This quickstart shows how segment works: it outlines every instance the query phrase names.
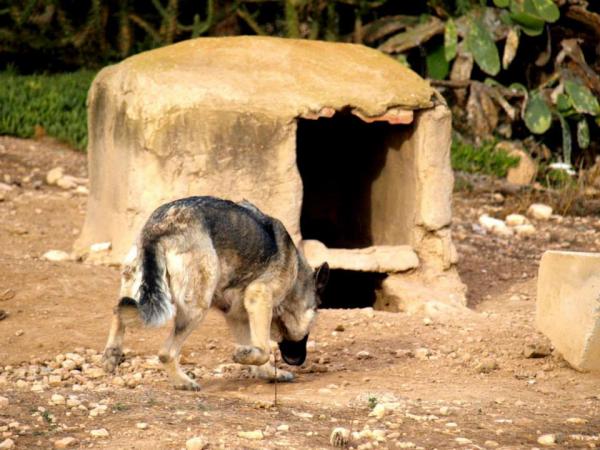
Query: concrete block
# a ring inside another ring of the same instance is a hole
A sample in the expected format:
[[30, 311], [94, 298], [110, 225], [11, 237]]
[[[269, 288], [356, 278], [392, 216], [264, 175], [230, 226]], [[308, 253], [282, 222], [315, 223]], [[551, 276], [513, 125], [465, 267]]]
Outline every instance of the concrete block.
[[555, 347], [574, 368], [583, 371], [600, 371], [600, 253], [585, 253], [561, 251], [547, 251], [542, 257], [538, 277], [538, 288], [536, 308], [536, 321], [538, 329], [547, 336]]

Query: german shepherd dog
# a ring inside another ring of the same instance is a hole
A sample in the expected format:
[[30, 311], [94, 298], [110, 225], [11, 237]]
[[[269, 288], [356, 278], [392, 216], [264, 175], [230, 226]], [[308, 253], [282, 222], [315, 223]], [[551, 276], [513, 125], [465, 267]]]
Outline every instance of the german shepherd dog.
[[313, 272], [280, 221], [264, 214], [248, 201], [237, 203], [212, 197], [189, 197], [162, 205], [152, 213], [124, 262], [119, 300], [114, 312], [103, 359], [105, 371], [113, 372], [123, 358], [122, 347], [125, 325], [140, 319], [146, 325], [159, 326], [174, 316], [174, 326], [158, 357], [177, 389], [197, 390], [200, 386], [180, 369], [178, 362], [181, 348], [185, 340], [203, 319], [211, 306], [222, 311], [237, 343], [232, 359], [237, 363], [251, 365], [257, 377], [271, 380], [292, 381], [292, 373], [274, 368], [270, 361], [270, 339], [277, 341], [283, 360], [290, 365], [301, 365], [305, 360], [308, 335], [315, 318], [320, 295], [328, 279], [329, 270], [327, 262]]

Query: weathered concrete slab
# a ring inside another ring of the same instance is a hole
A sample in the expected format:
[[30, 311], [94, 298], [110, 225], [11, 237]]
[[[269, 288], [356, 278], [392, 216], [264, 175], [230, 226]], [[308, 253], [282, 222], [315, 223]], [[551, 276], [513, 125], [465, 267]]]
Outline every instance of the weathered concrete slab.
[[574, 368], [585, 371], [600, 370], [600, 254], [559, 251], [549, 251], [544, 254], [540, 263], [536, 309], [536, 321], [538, 329], [547, 336], [555, 347]]
[[389, 246], [374, 246], [356, 249], [332, 249], [328, 248], [320, 242], [315, 240], [303, 240], [301, 244], [301, 248], [311, 267], [317, 267], [326, 261], [332, 269], [338, 269], [382, 273], [391, 273], [402, 272], [417, 268], [419, 264], [419, 260], [413, 249], [409, 245]]

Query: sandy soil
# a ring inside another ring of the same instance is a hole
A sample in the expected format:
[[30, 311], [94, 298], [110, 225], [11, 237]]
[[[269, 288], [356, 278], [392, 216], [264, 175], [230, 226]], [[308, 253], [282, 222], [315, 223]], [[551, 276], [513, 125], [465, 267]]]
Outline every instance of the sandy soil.
[[[501, 238], [481, 234], [472, 226], [481, 212], [504, 213], [512, 203], [487, 194], [456, 194], [454, 236], [461, 257], [460, 272], [469, 289], [470, 312], [445, 319], [379, 312], [368, 309], [322, 310], [306, 364], [292, 370], [298, 374], [294, 383], [274, 385], [250, 378], [246, 372], [231, 363], [232, 341], [221, 317], [213, 312], [187, 342], [182, 361], [204, 387], [199, 393], [172, 390], [154, 357], [168, 329], [130, 331], [126, 336], [127, 362], [114, 377], [96, 371], [118, 287], [118, 269], [70, 261], [50, 262], [40, 258], [50, 248], [69, 251], [83, 221], [87, 197], [42, 183], [47, 170], [60, 164], [72, 175], [85, 176], [85, 157], [53, 143], [0, 138], [0, 299], [0, 309], [7, 313], [0, 323], [0, 395], [9, 401], [5, 406], [0, 398], [0, 443], [9, 438], [19, 448], [52, 448], [61, 438], [74, 437], [73, 447], [136, 448], [184, 448], [189, 437], [200, 436], [208, 448], [330, 448], [329, 439], [333, 427], [344, 427], [356, 433], [347, 446], [366, 448], [537, 448], [539, 436], [553, 433], [557, 448], [590, 448], [600, 444], [600, 376], [575, 372], [555, 353], [539, 358], [525, 358], [523, 351], [526, 345], [548, 347], [548, 342], [534, 328], [536, 271], [540, 255], [549, 247], [595, 251], [600, 248], [600, 219], [568, 217], [537, 224], [538, 233], [529, 239]], [[261, 430], [263, 439], [253, 440], [238, 436], [239, 432]], [[388, 405], [380, 417], [370, 416], [376, 403]], [[71, 371], [62, 369], [63, 359], [74, 360], [77, 366]], [[109, 436], [94, 438], [90, 431], [105, 428]], [[56, 393], [71, 401], [66, 406]], [[136, 426], [140, 421], [147, 424], [146, 430]]]

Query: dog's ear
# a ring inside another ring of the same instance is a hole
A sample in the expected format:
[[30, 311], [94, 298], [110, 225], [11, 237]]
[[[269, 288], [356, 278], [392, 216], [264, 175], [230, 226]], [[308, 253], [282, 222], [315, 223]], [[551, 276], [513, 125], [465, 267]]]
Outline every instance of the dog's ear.
[[317, 294], [322, 294], [326, 286], [329, 279], [329, 274], [330, 270], [327, 262], [325, 262], [315, 270], [315, 285]]

